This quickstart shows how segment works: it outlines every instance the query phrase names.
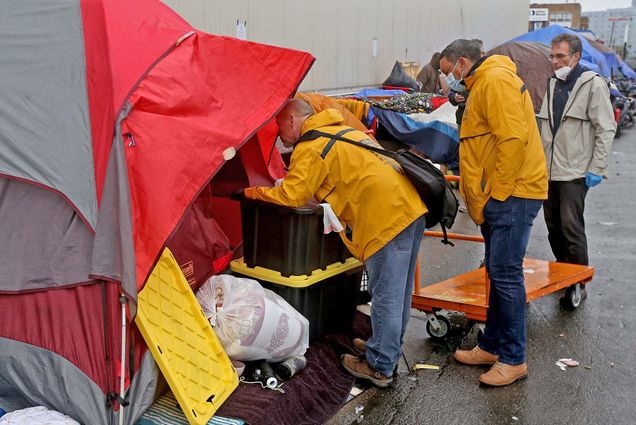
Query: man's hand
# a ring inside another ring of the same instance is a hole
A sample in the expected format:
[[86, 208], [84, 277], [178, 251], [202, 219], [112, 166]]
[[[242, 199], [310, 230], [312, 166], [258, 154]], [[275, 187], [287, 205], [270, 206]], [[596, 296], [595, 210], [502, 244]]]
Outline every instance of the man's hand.
[[232, 192], [231, 196], [230, 197], [231, 199], [238, 200], [245, 198], [244, 190], [243, 187]]
[[464, 96], [460, 94], [455, 94], [454, 99], [455, 97], [455, 101], [459, 104], [459, 103], [463, 103], [466, 100]]
[[587, 172], [585, 176], [585, 183], [587, 187], [593, 187], [597, 185], [602, 181], [603, 177], [592, 173], [591, 172]]

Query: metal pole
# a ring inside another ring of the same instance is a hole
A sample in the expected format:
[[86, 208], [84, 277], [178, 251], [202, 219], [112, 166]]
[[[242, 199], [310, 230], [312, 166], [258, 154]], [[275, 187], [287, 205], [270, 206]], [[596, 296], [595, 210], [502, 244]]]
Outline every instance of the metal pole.
[[[121, 347], [120, 370], [120, 395], [121, 399], [125, 399], [125, 381], [126, 359], [126, 326], [126, 304], [127, 300], [125, 296], [121, 295], [119, 299], [121, 306], [122, 331], [121, 336]], [[124, 407], [120, 402], [119, 417], [119, 425], [124, 425]]]
[[615, 21], [612, 21], [611, 33], [610, 34], [609, 47], [612, 48], [613, 36], [615, 24]]
[[627, 56], [627, 50], [628, 32], [629, 26], [628, 22], [625, 26], [624, 38], [623, 51], [623, 60], [625, 60]]

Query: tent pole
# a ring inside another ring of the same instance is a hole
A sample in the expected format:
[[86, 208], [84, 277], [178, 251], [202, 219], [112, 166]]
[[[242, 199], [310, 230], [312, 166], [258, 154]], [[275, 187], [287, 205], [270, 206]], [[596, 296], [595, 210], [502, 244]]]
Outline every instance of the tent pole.
[[[119, 299], [121, 306], [121, 317], [122, 321], [121, 340], [121, 347], [120, 370], [120, 395], [121, 399], [125, 399], [125, 387], [126, 353], [126, 304], [127, 300], [125, 296], [121, 295]], [[119, 417], [119, 425], [124, 425], [124, 406], [120, 402]]]

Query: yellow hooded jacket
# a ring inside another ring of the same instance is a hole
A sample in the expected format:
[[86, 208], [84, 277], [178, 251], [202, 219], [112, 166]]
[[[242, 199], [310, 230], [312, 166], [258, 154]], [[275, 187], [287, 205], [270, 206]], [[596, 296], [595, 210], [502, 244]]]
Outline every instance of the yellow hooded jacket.
[[540, 200], [547, 199], [547, 191], [548, 183], [545, 158], [530, 96], [523, 82], [516, 74], [516, 66], [507, 56], [493, 55], [485, 59], [471, 75], [464, 77], [464, 83], [470, 92], [460, 129], [460, 173], [462, 178], [460, 188], [471, 217], [477, 224], [482, 224], [484, 220], [483, 209], [490, 197], [503, 202], [510, 196]]
[[[330, 139], [322, 137], [317, 139], [297, 143], [292, 154], [289, 171], [281, 186], [272, 188], [258, 187], [245, 189], [246, 197], [288, 206], [297, 207], [304, 205], [314, 196], [322, 202], [328, 202], [344, 227], [350, 229], [351, 240], [346, 236], [344, 231], [339, 233], [351, 253], [362, 262], [383, 247], [415, 220], [428, 211], [411, 183], [394, 161], [365, 149], [345, 142], [337, 141], [323, 159], [320, 155]], [[301, 135], [315, 129], [334, 135], [345, 128], [342, 115], [334, 109], [326, 109], [307, 118], [302, 127]], [[379, 146], [364, 133], [355, 130], [342, 135], [349, 139]]]

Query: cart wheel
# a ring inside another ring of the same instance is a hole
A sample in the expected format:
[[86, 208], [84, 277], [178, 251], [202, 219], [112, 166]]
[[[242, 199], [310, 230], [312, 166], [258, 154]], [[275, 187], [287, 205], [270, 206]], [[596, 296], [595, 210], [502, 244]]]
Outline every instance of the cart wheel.
[[433, 326], [430, 320], [426, 322], [426, 330], [430, 337], [435, 340], [439, 340], [443, 339], [448, 336], [449, 332], [450, 332], [451, 326], [449, 319], [444, 316], [440, 315], [434, 315], [439, 324], [439, 329], [436, 330]]
[[[567, 288], [563, 297], [559, 300], [562, 307], [567, 310], [574, 310], [579, 307], [585, 297], [584, 296], [584, 287], [579, 284], [575, 284]], [[580, 290], [577, 295], [577, 286], [579, 286]]]

